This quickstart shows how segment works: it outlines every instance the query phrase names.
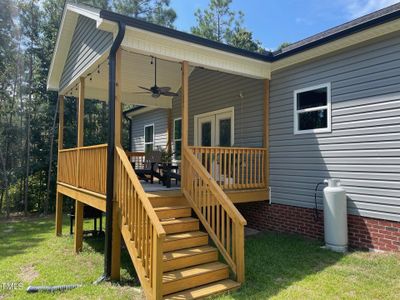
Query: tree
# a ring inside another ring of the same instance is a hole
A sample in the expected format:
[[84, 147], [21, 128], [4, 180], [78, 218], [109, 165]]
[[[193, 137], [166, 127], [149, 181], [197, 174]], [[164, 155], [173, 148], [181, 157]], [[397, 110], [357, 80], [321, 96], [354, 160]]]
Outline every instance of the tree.
[[282, 49], [287, 47], [291, 45], [293, 43], [287, 42], [282, 42], [284, 43], [280, 44], [277, 50], [277, 51], [282, 50]]
[[237, 47], [251, 51], [263, 51], [263, 50], [259, 41], [253, 39], [252, 33], [243, 27], [244, 19], [244, 13], [240, 11], [239, 12], [233, 11], [230, 7], [232, 0], [211, 0], [208, 7], [202, 11], [199, 8], [195, 13], [197, 25], [191, 28], [192, 33], [206, 38], [212, 40], [228, 44]]
[[114, 10], [120, 13], [137, 18], [143, 20], [167, 27], [173, 28], [177, 16], [175, 11], [170, 7], [170, 0], [113, 0], [113, 6]]
[[260, 52], [265, 51], [262, 47], [261, 43], [258, 41], [253, 39], [253, 35], [252, 32], [248, 31], [245, 29], [240, 27], [240, 28], [235, 29], [234, 33], [229, 43], [233, 46], [251, 51], [256, 52]]
[[19, 134], [16, 120], [16, 116], [18, 112], [17, 104], [18, 84], [18, 62], [17, 64], [18, 52], [17, 41], [14, 36], [18, 36], [14, 20], [16, 9], [15, 4], [9, 0], [5, 0], [0, 3], [0, 175], [0, 186], [2, 191], [0, 207], [1, 210], [4, 200], [6, 208], [6, 215], [9, 217], [12, 205], [9, 193], [10, 186], [16, 181], [16, 166], [18, 159], [17, 149], [18, 141], [17, 139]]

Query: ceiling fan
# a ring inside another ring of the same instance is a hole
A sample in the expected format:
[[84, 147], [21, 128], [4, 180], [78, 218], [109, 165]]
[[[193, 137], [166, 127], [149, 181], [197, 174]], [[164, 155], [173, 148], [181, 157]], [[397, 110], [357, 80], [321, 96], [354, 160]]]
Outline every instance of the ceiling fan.
[[171, 97], [178, 96], [178, 94], [173, 92], [170, 92], [171, 88], [172, 87], [161, 87], [157, 86], [157, 59], [156, 57], [152, 58], [151, 64], [153, 64], [153, 58], [154, 60], [154, 86], [148, 88], [141, 86], [137, 86], [140, 88], [144, 90], [146, 90], [146, 92], [137, 92], [133, 94], [150, 94], [154, 98], [158, 98], [162, 95], [163, 96], [169, 96]]

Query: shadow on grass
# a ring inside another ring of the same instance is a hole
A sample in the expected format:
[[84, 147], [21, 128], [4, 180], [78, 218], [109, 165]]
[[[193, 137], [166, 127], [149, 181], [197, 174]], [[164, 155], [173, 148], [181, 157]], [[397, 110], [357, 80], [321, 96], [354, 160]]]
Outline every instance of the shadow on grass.
[[[2, 220], [0, 223], [0, 259], [4, 259], [8, 257], [14, 256], [28, 252], [34, 247], [45, 240], [47, 234], [54, 231], [54, 221], [52, 215], [48, 217], [24, 218], [13, 220]], [[30, 225], [33, 219], [35, 224], [34, 226]]]
[[[121, 254], [121, 280], [117, 283], [122, 286], [136, 286], [140, 284], [135, 270], [129, 254], [126, 248], [122, 238], [121, 243], [122, 243]], [[104, 255], [105, 239], [104, 235], [96, 236], [89, 236], [84, 236], [84, 241], [95, 251]]]
[[322, 243], [317, 241], [308, 240], [296, 235], [292, 235], [273, 233], [262, 233], [247, 238], [245, 248], [246, 262], [246, 275], [245, 282], [240, 290], [229, 296], [235, 299], [266, 299], [272, 297], [296, 282], [301, 280], [310, 275], [315, 274], [334, 264], [341, 259], [345, 254], [336, 253], [321, 248]]

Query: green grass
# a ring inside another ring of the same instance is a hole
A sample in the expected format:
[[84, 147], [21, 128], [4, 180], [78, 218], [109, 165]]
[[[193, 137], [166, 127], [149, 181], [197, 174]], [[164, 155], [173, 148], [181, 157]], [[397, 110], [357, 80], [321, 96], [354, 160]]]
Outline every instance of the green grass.
[[[83, 251], [80, 255], [73, 254], [74, 239], [69, 235], [69, 219], [64, 217], [63, 237], [55, 237], [54, 230], [54, 216], [46, 218], [37, 218], [25, 220], [17, 220], [9, 222], [0, 221], [0, 298], [11, 299], [123, 299], [142, 298], [137, 288], [139, 284], [129, 257], [126, 251], [122, 251], [122, 268], [121, 273], [123, 280], [119, 283], [104, 283], [96, 286], [91, 284], [103, 274], [103, 261], [104, 239], [87, 236], [84, 240]], [[82, 287], [67, 292], [27, 294], [25, 290], [30, 285], [63, 285], [65, 284], [82, 284]], [[22, 289], [8, 290], [4, 283], [22, 283]], [[93, 221], [85, 221], [84, 229], [92, 229]]]
[[231, 294], [219, 297], [220, 300], [233, 299], [400, 299], [400, 253], [383, 253], [351, 252], [347, 254], [339, 254], [321, 248], [322, 243], [317, 241], [311, 241], [298, 236], [267, 233], [254, 236], [246, 240], [246, 281], [241, 289]]
[[[321, 243], [289, 235], [266, 233], [251, 237], [246, 240], [246, 281], [242, 288], [236, 292], [218, 297], [218, 299], [369, 299], [399, 299], [400, 283], [400, 253], [384, 253], [352, 252], [344, 255], [321, 249]], [[11, 299], [136, 299], [143, 297], [137, 292], [138, 283], [128, 254], [124, 250], [122, 256], [122, 283], [106, 283], [95, 286], [90, 284], [101, 275], [103, 270], [103, 239], [86, 237], [83, 252], [79, 255], [73, 255], [73, 238], [68, 235], [67, 217], [63, 229], [64, 235], [58, 238], [54, 236], [54, 217], [0, 222], [0, 285], [9, 282], [22, 283], [23, 289], [11, 290], [0, 289], [0, 298]], [[74, 290], [52, 294], [42, 293], [29, 295], [24, 291], [28, 285], [54, 285], [82, 283], [83, 287]], [[86, 222], [84, 226], [90, 230], [92, 223]]]

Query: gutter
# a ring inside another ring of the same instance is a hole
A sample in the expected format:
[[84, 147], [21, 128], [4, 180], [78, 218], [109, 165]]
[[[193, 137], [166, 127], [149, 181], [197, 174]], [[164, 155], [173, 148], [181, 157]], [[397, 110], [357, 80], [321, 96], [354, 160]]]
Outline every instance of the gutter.
[[110, 278], [111, 274], [112, 246], [113, 203], [114, 197], [114, 167], [115, 145], [115, 98], [116, 76], [116, 54], [122, 42], [125, 35], [125, 30], [126, 24], [122, 21], [118, 21], [118, 33], [112, 45], [109, 55], [109, 99], [108, 103], [109, 109], [108, 131], [109, 135], [108, 137], [107, 160], [107, 171], [106, 194], [106, 221], [105, 244], [104, 278]]

